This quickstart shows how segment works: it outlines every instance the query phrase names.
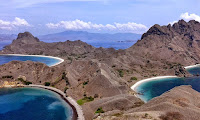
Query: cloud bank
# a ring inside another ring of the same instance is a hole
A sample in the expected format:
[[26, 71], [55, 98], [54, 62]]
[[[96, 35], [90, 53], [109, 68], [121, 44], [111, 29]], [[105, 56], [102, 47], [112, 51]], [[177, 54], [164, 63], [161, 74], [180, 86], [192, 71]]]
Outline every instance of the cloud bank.
[[[186, 13], [182, 13], [180, 16], [180, 19], [182, 19], [188, 22], [188, 21], [193, 20], [200, 22], [200, 16], [197, 15], [193, 13], [194, 14], [189, 14], [187, 11]], [[172, 22], [168, 23], [172, 25], [173, 25], [173, 24], [178, 22], [179, 21], [174, 21]]]
[[139, 24], [131, 22], [130, 22], [123, 24], [119, 23], [109, 24], [104, 25], [102, 24], [98, 24], [90, 22], [85, 22], [77, 19], [73, 21], [61, 21], [57, 23], [50, 23], [46, 24], [47, 27], [52, 29], [56, 29], [63, 28], [67, 30], [90, 30], [105, 31], [122, 32], [140, 33], [141, 33], [145, 32], [148, 28], [144, 25], [143, 24]]
[[181, 14], [180, 18], [186, 20], [187, 21], [191, 20], [195, 20], [199, 22], [200, 22], [200, 16], [197, 15], [193, 13], [194, 14], [190, 14], [187, 12], [182, 14]]
[[12, 21], [8, 21], [0, 20], [0, 29], [5, 30], [12, 30], [19, 27], [26, 27], [31, 25], [24, 19], [22, 19], [17, 17]]

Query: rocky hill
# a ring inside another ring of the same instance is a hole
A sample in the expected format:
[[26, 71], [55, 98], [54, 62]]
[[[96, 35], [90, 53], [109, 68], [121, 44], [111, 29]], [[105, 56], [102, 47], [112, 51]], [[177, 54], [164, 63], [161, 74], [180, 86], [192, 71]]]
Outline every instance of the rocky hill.
[[92, 46], [85, 43], [81, 41], [73, 41], [75, 42], [69, 41], [53, 43], [46, 43], [41, 41], [30, 33], [28, 32], [24, 32], [26, 33], [20, 33], [17, 38], [17, 39], [12, 42], [13, 43], [9, 45], [4, 48], [0, 53], [2, 54], [6, 53], [7, 54], [30, 54], [34, 55], [35, 54], [44, 55], [61, 56], [65, 56], [69, 54], [82, 54], [87, 53], [93, 51], [94, 48]]
[[96, 120], [145, 120], [199, 120], [200, 109], [199, 107], [200, 93], [192, 89], [191, 86], [182, 86], [174, 88], [168, 92], [165, 93], [160, 96], [153, 99], [148, 102], [140, 107], [134, 108], [129, 110], [124, 113], [118, 111], [118, 112], [107, 115], [105, 114], [100, 117], [96, 118]]

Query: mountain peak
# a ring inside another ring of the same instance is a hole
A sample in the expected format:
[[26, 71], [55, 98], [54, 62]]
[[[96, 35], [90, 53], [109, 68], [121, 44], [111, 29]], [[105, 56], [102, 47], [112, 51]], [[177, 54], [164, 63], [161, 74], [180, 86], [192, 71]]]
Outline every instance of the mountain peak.
[[147, 32], [143, 34], [141, 39], [142, 39], [150, 35], [168, 35], [168, 31], [167, 33], [168, 29], [168, 27], [166, 26], [161, 26], [157, 24], [156, 24], [150, 28]]
[[40, 42], [38, 38], [34, 37], [30, 32], [25, 32], [23, 33], [19, 33], [17, 39], [14, 41], [20, 42], [26, 44], [30, 44]]

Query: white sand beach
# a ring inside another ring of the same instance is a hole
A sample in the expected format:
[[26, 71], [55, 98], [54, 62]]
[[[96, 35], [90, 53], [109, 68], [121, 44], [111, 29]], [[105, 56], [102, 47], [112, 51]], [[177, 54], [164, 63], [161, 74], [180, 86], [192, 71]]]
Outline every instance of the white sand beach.
[[200, 67], [200, 64], [195, 64], [197, 65], [193, 65], [184, 67], [186, 69], [188, 69], [196, 67]]
[[62, 63], [63, 61], [64, 63], [64, 59], [57, 57], [50, 56], [38, 55], [31, 55], [17, 54], [0, 54], [1, 55], [15, 56], [31, 56], [40, 57], [44, 57], [51, 58], [59, 60], [59, 62], [50, 66], [50, 67], [55, 66]]
[[131, 88], [131, 89], [135, 91], [136, 90], [136, 86], [137, 88], [140, 84], [150, 81], [159, 80], [165, 78], [179, 78], [176, 76], [157, 76], [159, 77], [155, 77], [141, 80], [134, 84]]

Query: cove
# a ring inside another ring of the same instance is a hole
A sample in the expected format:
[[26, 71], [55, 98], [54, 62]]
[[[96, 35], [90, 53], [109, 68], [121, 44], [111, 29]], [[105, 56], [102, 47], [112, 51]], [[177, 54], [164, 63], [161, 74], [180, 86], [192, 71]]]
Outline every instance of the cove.
[[[145, 102], [147, 102], [155, 97], [159, 96], [164, 93], [175, 87], [183, 85], [191, 85], [193, 89], [199, 92], [200, 92], [200, 76], [196, 76], [184, 78], [178, 77], [169, 77], [165, 76], [167, 77], [159, 77], [150, 79], [142, 80], [141, 82], [139, 81], [137, 85], [134, 85], [130, 88], [132, 89], [138, 93], [137, 96], [138, 97]], [[196, 66], [190, 67], [186, 67], [186, 70], [191, 74], [195, 75], [199, 75], [200, 73], [200, 66], [198, 65]]]
[[73, 111], [71, 107], [56, 93], [49, 90], [47, 90], [40, 88], [30, 88], [26, 87], [24, 88], [1, 88], [0, 91], [0, 120], [71, 120], [73, 115]]
[[29, 55], [13, 54], [8, 54], [6, 55], [0, 55], [0, 65], [7, 63], [11, 61], [25, 61], [29, 60], [35, 62], [40, 62], [45, 64], [49, 66], [54, 66], [63, 62], [64, 60], [60, 58], [48, 56], [33, 55]]

